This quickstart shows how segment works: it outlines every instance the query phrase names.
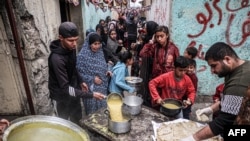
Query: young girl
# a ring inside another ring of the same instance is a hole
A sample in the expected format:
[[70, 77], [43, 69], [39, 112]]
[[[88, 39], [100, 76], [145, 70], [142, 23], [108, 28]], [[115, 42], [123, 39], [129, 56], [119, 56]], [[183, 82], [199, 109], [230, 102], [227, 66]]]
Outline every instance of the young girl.
[[132, 87], [127, 84], [126, 85], [125, 78], [129, 75], [127, 66], [134, 64], [133, 63], [132, 53], [128, 51], [127, 51], [119, 53], [119, 57], [120, 61], [113, 67], [112, 71], [112, 75], [111, 80], [109, 86], [109, 92], [114, 93], [122, 94], [123, 91], [129, 91], [127, 92], [131, 93], [135, 92], [135, 88]]
[[117, 33], [115, 29], [113, 29], [109, 31], [108, 36], [107, 47], [111, 50], [113, 54], [117, 54], [121, 51], [122, 47], [122, 42], [121, 40], [117, 40]]
[[151, 57], [153, 58], [152, 77], [153, 78], [154, 78], [164, 73], [174, 70], [174, 63], [175, 59], [179, 56], [179, 51], [177, 47], [170, 41], [170, 37], [168, 28], [165, 26], [158, 26], [156, 29], [154, 36], [151, 42], [147, 44], [145, 44], [143, 48], [140, 52], [140, 56], [143, 57]]

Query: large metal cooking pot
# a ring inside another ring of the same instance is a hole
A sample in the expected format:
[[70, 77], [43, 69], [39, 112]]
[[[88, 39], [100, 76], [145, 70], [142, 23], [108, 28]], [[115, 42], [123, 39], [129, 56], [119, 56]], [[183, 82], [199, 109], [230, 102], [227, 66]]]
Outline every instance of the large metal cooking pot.
[[111, 132], [119, 134], [122, 133], [126, 133], [130, 131], [131, 127], [131, 120], [130, 116], [126, 115], [123, 115], [124, 120], [122, 121], [115, 121], [111, 120], [110, 115], [108, 110], [105, 110], [104, 112], [108, 117], [108, 128]]
[[75, 124], [67, 120], [62, 119], [57, 117], [48, 116], [40, 115], [35, 115], [33, 116], [28, 116], [19, 118], [11, 122], [11, 124], [5, 131], [3, 137], [3, 141], [67, 141], [71, 140], [76, 141], [89, 141], [90, 139], [87, 133], [82, 128]]
[[[163, 103], [160, 108], [160, 112], [161, 112], [165, 115], [170, 117], [174, 117], [180, 113], [183, 107], [183, 103], [180, 101], [176, 99], [170, 98], [169, 99], [165, 99], [164, 101], [164, 105]], [[168, 106], [165, 105], [169, 104], [168, 105]], [[172, 106], [174, 107], [169, 107]]]
[[134, 87], [136, 92], [138, 92], [141, 88], [141, 87], [143, 80], [142, 78], [133, 76], [130, 76], [125, 78], [126, 82], [129, 86]]
[[109, 93], [106, 99], [107, 102], [112, 99], [118, 99], [122, 101], [122, 96], [120, 94], [116, 93], [111, 93], [110, 95]]
[[138, 115], [141, 111], [143, 100], [141, 97], [141, 95], [130, 95], [126, 96], [123, 100], [124, 105], [123, 106], [123, 111], [127, 112], [125, 111], [127, 111], [132, 115]]

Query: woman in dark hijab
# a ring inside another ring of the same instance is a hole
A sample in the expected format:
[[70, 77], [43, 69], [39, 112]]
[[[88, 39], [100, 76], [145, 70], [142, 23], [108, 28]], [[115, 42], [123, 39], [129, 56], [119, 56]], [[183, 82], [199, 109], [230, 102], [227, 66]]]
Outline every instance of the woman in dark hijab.
[[[142, 94], [144, 101], [144, 105], [151, 107], [151, 98], [148, 86], [148, 83], [151, 78], [152, 72], [152, 63], [153, 65], [152, 57], [141, 57], [142, 61], [140, 69], [140, 76], [143, 80], [143, 86], [141, 86], [145, 89], [141, 89], [141, 91], [140, 93]], [[158, 25], [156, 22], [152, 21], [149, 21], [145, 23], [144, 28], [145, 35], [143, 39], [143, 44], [141, 45], [142, 47], [149, 42], [152, 38]]]

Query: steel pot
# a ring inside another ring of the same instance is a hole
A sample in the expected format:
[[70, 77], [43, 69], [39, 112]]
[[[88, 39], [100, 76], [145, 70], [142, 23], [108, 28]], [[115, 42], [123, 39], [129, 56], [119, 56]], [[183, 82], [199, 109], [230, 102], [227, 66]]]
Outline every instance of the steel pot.
[[124, 112], [128, 111], [131, 115], [137, 115], [141, 112], [143, 100], [141, 97], [141, 95], [136, 95], [138, 96], [132, 95], [128, 95], [130, 96], [126, 96], [123, 100], [123, 107], [122, 107]]
[[111, 93], [110, 95], [109, 93], [106, 99], [107, 103], [110, 99], [118, 99], [122, 101], [122, 99], [123, 99], [121, 95], [117, 93]]
[[127, 84], [132, 87], [135, 88], [135, 92], [139, 92], [140, 88], [141, 90], [141, 84], [142, 86], [143, 79], [139, 77], [130, 76], [125, 78]]
[[[165, 103], [161, 105], [160, 109], [160, 113], [161, 112], [165, 115], [170, 117], [174, 117], [180, 113], [183, 107], [183, 103], [180, 101], [176, 99], [170, 98], [169, 99], [165, 99], [164, 102]], [[165, 104], [171, 104], [175, 105], [175, 108], [172, 108], [164, 106], [164, 105]]]
[[105, 110], [104, 112], [108, 117], [108, 128], [111, 132], [119, 134], [122, 133], [126, 133], [130, 131], [131, 129], [131, 120], [130, 116], [126, 115], [123, 115], [124, 119], [123, 121], [115, 121], [111, 120], [110, 115], [108, 110]]
[[34, 115], [36, 116], [28, 116], [19, 118], [11, 122], [11, 124], [5, 131], [3, 137], [3, 141], [56, 141], [67, 141], [71, 140], [78, 141], [89, 141], [90, 139], [87, 133], [82, 128], [75, 124], [67, 120], [62, 119], [57, 117], [38, 115]]

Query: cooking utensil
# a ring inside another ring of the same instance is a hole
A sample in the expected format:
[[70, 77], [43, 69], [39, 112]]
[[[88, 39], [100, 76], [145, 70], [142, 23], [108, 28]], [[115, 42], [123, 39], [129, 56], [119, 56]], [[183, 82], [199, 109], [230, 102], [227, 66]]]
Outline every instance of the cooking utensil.
[[11, 122], [11, 124], [5, 131], [3, 137], [3, 141], [44, 141], [48, 140], [53, 141], [66, 141], [70, 140], [79, 141], [89, 141], [90, 139], [87, 133], [82, 128], [75, 124], [67, 120], [62, 119], [57, 117], [48, 116], [40, 115], [33, 115], [31, 116], [27, 116], [15, 119], [15, 120]]
[[[160, 112], [167, 116], [172, 117], [174, 117], [180, 113], [183, 107], [183, 105], [182, 101], [176, 99], [170, 98], [164, 100], [164, 104], [162, 104], [160, 108]], [[176, 106], [175, 108], [167, 107], [163, 105], [165, 104], [172, 104]]]
[[135, 88], [135, 90], [137, 93], [140, 89], [143, 81], [143, 79], [139, 77], [129, 76], [130, 77], [126, 77], [125, 80], [128, 85]]
[[143, 101], [142, 97], [141, 99], [142, 96], [138, 94], [137, 96], [133, 95], [129, 95], [124, 98], [123, 101], [124, 104], [123, 107], [122, 106], [124, 112], [128, 112], [132, 115], [137, 115], [141, 112], [141, 108]]
[[108, 117], [108, 128], [111, 132], [119, 134], [122, 133], [126, 133], [130, 131], [131, 129], [131, 120], [130, 116], [128, 116], [124, 114], [123, 116], [124, 120], [122, 121], [115, 121], [111, 120], [109, 111], [107, 110], [104, 111], [104, 112]]

